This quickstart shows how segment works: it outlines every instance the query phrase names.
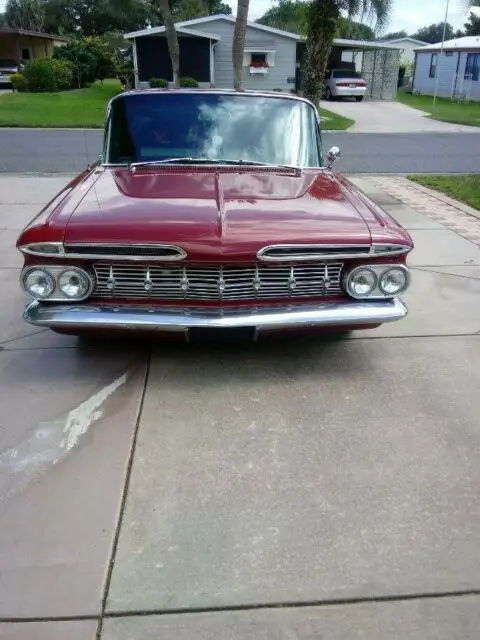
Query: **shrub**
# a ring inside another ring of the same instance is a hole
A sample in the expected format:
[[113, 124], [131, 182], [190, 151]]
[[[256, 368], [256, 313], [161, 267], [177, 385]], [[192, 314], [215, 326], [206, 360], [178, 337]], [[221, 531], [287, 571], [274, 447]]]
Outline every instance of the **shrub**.
[[180, 87], [189, 88], [198, 88], [198, 82], [194, 79], [190, 77], [183, 77], [179, 79], [179, 85]]
[[84, 37], [82, 42], [88, 52], [96, 58], [95, 76], [102, 82], [107, 78], [115, 76], [115, 64], [114, 51], [109, 42], [104, 37], [97, 36]]
[[135, 81], [134, 68], [131, 62], [124, 61], [120, 61], [117, 66], [116, 74], [121, 83], [122, 87], [126, 90], [128, 90], [134, 87]]
[[68, 60], [52, 59], [52, 63], [56, 81], [58, 91], [63, 91], [68, 90], [72, 88], [74, 76], [73, 67], [72, 63]]
[[26, 77], [21, 73], [14, 73], [10, 78], [13, 89], [18, 92], [28, 92], [28, 83]]
[[167, 88], [168, 86], [168, 82], [166, 79], [160, 78], [153, 78], [149, 80], [149, 84], [150, 88]]
[[283, 89], [281, 88], [274, 88], [273, 91], [276, 92], [283, 92]]
[[53, 60], [49, 58], [31, 60], [25, 67], [23, 74], [28, 84], [28, 90], [31, 92], [53, 92], [57, 91], [57, 83], [54, 68]]
[[54, 48], [53, 59], [62, 60], [68, 60], [72, 64], [73, 74], [73, 86], [80, 88], [84, 87], [94, 82], [96, 78], [97, 62], [96, 58], [87, 48], [81, 40], [69, 41], [65, 46], [58, 47]]

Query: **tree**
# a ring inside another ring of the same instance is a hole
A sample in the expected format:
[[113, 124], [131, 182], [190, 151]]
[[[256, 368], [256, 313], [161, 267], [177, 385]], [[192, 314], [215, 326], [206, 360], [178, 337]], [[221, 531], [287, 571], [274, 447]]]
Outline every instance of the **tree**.
[[366, 40], [371, 41], [375, 39], [375, 34], [372, 28], [363, 23], [354, 21], [348, 18], [340, 17], [336, 33], [336, 37], [341, 38], [359, 40]]
[[480, 15], [476, 15], [472, 12], [471, 12], [468, 19], [468, 22], [464, 24], [465, 30], [465, 35], [470, 36], [480, 36]]
[[43, 7], [40, 0], [8, 0], [5, 12], [5, 19], [8, 26], [12, 28], [29, 30], [34, 31], [43, 31], [44, 27], [44, 20], [45, 16]]
[[208, 8], [206, 4], [203, 0], [182, 0], [175, 9], [174, 18], [176, 22], [187, 21], [199, 17], [203, 17], [208, 15]]
[[379, 39], [383, 41], [390, 40], [394, 40], [407, 37], [409, 36], [405, 30], [400, 31], [387, 33]]
[[88, 36], [101, 35], [106, 32], [113, 31], [125, 32], [143, 28], [151, 21], [152, 14], [151, 6], [147, 0], [41, 0], [45, 13], [45, 20], [47, 31], [54, 33], [69, 33]]
[[387, 22], [392, 3], [391, 0], [312, 0], [309, 5], [307, 14], [308, 20], [305, 71], [305, 96], [318, 105], [322, 92], [322, 84], [335, 37], [339, 24], [342, 11], [346, 12], [349, 18], [360, 15], [361, 17], [376, 18], [377, 25], [380, 29]]
[[[444, 22], [429, 25], [418, 30], [412, 37], [419, 40], [433, 44], [441, 42], [443, 37], [444, 27]], [[450, 40], [454, 38], [462, 37], [464, 34], [459, 30], [455, 31], [450, 23], [446, 23], [445, 40]]]
[[0, 28], [4, 28], [8, 26], [6, 18], [5, 13], [0, 13]]
[[249, 0], [238, 0], [237, 7], [237, 12], [234, 31], [232, 50], [232, 57], [234, 76], [234, 90], [241, 90], [242, 80], [242, 72], [246, 30], [248, 17], [249, 5]]
[[163, 20], [169, 53], [171, 60], [174, 82], [177, 87], [179, 83], [179, 45], [173, 17], [170, 9], [169, 0], [158, 0], [159, 9]]
[[308, 2], [300, 0], [281, 0], [265, 12], [257, 21], [260, 24], [268, 26], [294, 33], [302, 34], [306, 34], [307, 28], [307, 16]]

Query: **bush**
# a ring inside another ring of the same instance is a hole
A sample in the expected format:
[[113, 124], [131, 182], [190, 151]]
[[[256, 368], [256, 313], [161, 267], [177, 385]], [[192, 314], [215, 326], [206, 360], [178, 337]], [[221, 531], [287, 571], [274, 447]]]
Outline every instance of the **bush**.
[[53, 59], [60, 60], [67, 60], [72, 64], [73, 76], [73, 86], [77, 88], [85, 87], [94, 82], [96, 78], [97, 62], [96, 58], [87, 48], [81, 40], [69, 41], [65, 46], [58, 47], [54, 48]]
[[150, 88], [167, 88], [168, 86], [168, 82], [166, 79], [160, 78], [153, 78], [149, 80], [149, 84]]
[[183, 77], [179, 79], [179, 85], [180, 87], [189, 88], [198, 88], [198, 82], [194, 79], [190, 77]]
[[64, 91], [68, 90], [72, 88], [74, 76], [73, 67], [72, 63], [68, 60], [62, 60], [52, 59], [52, 63], [56, 81], [58, 91]]
[[274, 88], [273, 91], [276, 92], [283, 92], [283, 89], [281, 88]]
[[11, 74], [10, 78], [13, 89], [18, 92], [28, 92], [28, 81], [22, 73], [16, 73], [12, 75]]
[[31, 92], [53, 92], [57, 91], [57, 82], [54, 67], [53, 60], [49, 58], [31, 60], [25, 67], [23, 74], [28, 84], [28, 90]]
[[120, 80], [121, 85], [124, 90], [128, 90], [133, 88], [135, 83], [134, 67], [132, 63], [127, 61], [120, 61], [117, 66], [116, 74], [118, 79]]
[[102, 83], [105, 78], [115, 77], [115, 65], [114, 50], [105, 38], [97, 36], [84, 37], [82, 42], [89, 53], [94, 56], [96, 60], [95, 75]]

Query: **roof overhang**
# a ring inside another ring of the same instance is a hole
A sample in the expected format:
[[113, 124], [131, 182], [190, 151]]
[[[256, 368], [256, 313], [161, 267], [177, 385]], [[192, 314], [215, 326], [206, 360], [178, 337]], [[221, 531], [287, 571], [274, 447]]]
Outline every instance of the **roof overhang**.
[[50, 34], [21, 29], [5, 28], [0, 29], [0, 36], [5, 35], [12, 35], [34, 37], [41, 39], [46, 39], [60, 41], [64, 42], [68, 42], [68, 38], [52, 34]]
[[[206, 37], [212, 39], [221, 40], [218, 36], [207, 35], [200, 31], [189, 30], [189, 26], [202, 24], [206, 24], [220, 20], [226, 21], [235, 24], [236, 18], [230, 15], [218, 14], [176, 23], [176, 30], [181, 33], [182, 28], [192, 32], [187, 35], [197, 35], [201, 33]], [[249, 21], [246, 25], [250, 28], [295, 40], [301, 40], [303, 36], [293, 33]], [[140, 37], [164, 33], [165, 27], [155, 27], [125, 34], [124, 37], [127, 39], [134, 39]]]
[[[216, 35], [202, 31], [190, 29], [186, 27], [180, 26], [177, 23], [176, 28], [176, 32], [181, 35], [187, 35], [217, 41], [221, 39], [218, 35]], [[125, 34], [124, 37], [129, 40], [147, 36], [160, 36], [165, 35], [165, 27], [161, 26]]]

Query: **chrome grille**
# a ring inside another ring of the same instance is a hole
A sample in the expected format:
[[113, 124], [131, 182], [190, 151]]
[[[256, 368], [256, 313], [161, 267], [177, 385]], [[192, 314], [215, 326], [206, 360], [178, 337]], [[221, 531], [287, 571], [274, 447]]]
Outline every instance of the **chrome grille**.
[[172, 299], [199, 300], [237, 300], [281, 298], [287, 299], [341, 294], [341, 272], [344, 264], [338, 263], [292, 266], [256, 266], [242, 268], [209, 266], [174, 266], [109, 264], [95, 264], [96, 286], [93, 296], [103, 298]]

